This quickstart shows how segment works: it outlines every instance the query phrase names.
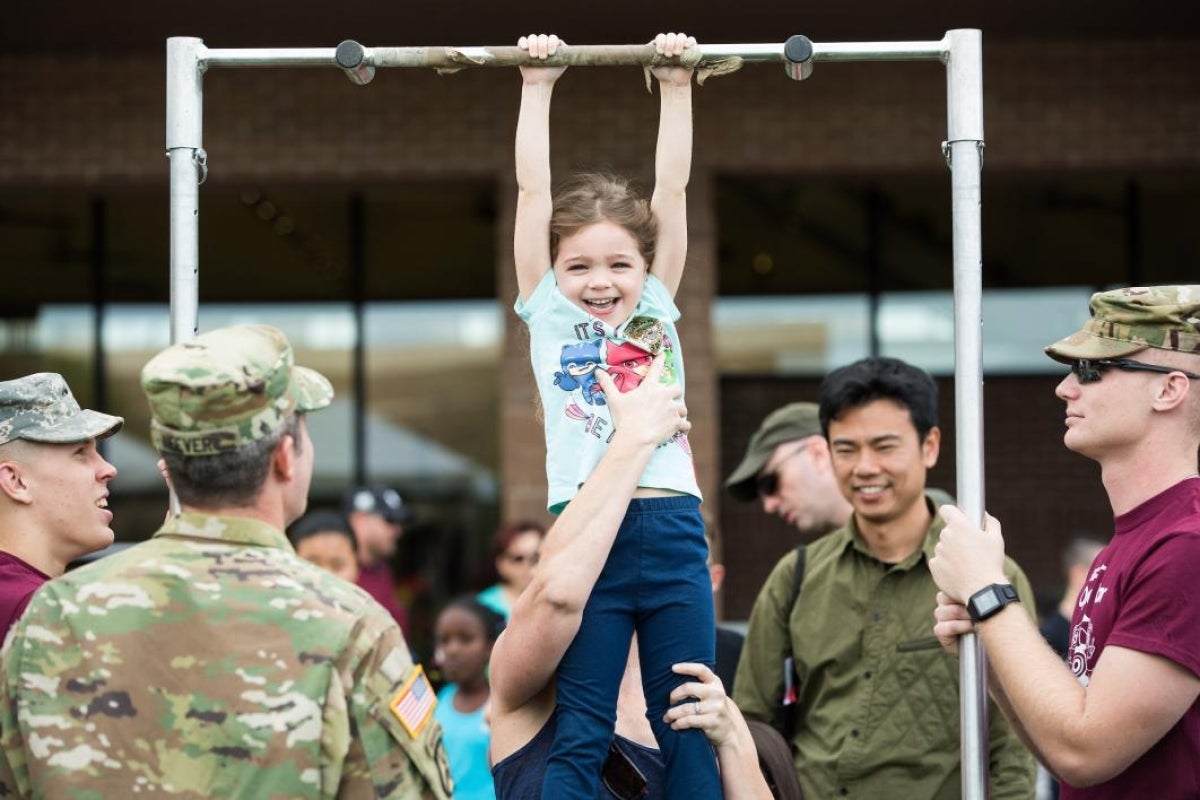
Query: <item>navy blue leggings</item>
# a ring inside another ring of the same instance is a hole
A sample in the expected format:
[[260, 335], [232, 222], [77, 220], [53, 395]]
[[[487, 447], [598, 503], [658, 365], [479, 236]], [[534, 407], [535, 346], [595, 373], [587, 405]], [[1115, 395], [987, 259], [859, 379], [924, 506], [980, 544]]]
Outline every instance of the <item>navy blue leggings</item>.
[[585, 608], [581, 627], [557, 670], [558, 723], [542, 790], [542, 800], [594, 800], [599, 796], [600, 774], [614, 730], [618, 694], [633, 634], [636, 629], [649, 719], [666, 762], [666, 800], [719, 800], [723, 797], [714, 752], [701, 730], [674, 731], [662, 721], [672, 689], [692, 678], [671, 672], [672, 664], [689, 661], [713, 666], [715, 658], [715, 624], [704, 528], [697, 497], [682, 496], [633, 500], [619, 530], [614, 546]]

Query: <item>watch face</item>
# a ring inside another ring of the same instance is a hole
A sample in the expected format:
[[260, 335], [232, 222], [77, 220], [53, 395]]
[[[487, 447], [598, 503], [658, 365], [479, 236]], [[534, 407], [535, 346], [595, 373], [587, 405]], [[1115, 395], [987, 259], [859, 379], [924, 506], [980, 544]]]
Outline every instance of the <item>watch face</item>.
[[973, 598], [975, 608], [978, 616], [984, 617], [994, 610], [1000, 605], [1000, 601], [994, 590], [990, 590], [979, 594]]

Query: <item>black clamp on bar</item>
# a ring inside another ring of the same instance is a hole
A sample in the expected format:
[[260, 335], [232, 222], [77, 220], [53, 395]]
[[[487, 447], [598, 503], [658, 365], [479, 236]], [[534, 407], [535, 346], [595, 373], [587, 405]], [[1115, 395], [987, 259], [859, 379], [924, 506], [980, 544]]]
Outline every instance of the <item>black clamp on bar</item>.
[[804, 80], [811, 76], [813, 67], [813, 45], [810, 39], [803, 35], [792, 35], [786, 41], [784, 47], [785, 68], [789, 76], [794, 80]]
[[375, 76], [375, 66], [365, 65], [365, 48], [357, 42], [352, 40], [345, 40], [338, 45], [335, 52], [335, 60], [337, 64], [347, 75], [351, 82], [357, 85], [364, 85], [370, 82]]

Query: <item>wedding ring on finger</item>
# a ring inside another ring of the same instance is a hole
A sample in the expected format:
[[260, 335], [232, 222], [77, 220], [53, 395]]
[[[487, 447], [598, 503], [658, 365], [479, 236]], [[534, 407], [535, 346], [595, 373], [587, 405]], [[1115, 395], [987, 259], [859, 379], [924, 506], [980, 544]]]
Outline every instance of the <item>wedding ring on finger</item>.
[[698, 700], [694, 702], [694, 715], [702, 715], [702, 710], [701, 701]]

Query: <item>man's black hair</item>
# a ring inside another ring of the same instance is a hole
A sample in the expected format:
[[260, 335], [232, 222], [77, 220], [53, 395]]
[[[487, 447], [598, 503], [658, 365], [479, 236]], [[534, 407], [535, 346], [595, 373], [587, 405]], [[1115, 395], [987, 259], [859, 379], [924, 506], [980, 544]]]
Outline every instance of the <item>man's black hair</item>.
[[819, 389], [819, 418], [822, 431], [828, 439], [830, 421], [838, 418], [845, 412], [882, 399], [894, 402], [907, 409], [918, 434], [918, 440], [924, 442], [930, 430], [938, 425], [937, 386], [929, 374], [923, 370], [898, 359], [885, 357], [869, 357], [837, 369], [827, 375]]

